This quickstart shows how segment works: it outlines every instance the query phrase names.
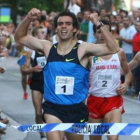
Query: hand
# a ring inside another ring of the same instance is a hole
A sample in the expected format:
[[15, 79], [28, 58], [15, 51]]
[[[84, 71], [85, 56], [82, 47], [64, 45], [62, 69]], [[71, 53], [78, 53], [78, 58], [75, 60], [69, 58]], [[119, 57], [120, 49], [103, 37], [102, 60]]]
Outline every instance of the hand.
[[7, 70], [5, 68], [1, 67], [0, 68], [0, 73], [3, 73]]
[[40, 17], [41, 13], [42, 12], [38, 9], [35, 8], [31, 9], [28, 13], [28, 17], [31, 19], [38, 19]]
[[100, 24], [99, 17], [97, 13], [93, 13], [91, 14], [90, 15], [90, 19], [94, 25], [95, 24], [97, 26]]
[[40, 66], [36, 65], [37, 66], [33, 67], [33, 72], [41, 72], [43, 70]]
[[123, 84], [120, 84], [119, 88], [115, 91], [120, 95], [124, 95], [126, 92], [128, 85], [127, 86], [124, 82]]
[[0, 48], [0, 57], [7, 56], [9, 55], [10, 51], [7, 49]]
[[119, 35], [115, 37], [117, 40], [122, 40], [122, 37]]

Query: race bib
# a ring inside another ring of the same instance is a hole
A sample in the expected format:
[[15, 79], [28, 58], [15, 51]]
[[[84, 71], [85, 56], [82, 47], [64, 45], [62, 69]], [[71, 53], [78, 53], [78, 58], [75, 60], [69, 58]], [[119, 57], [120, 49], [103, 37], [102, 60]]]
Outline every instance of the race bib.
[[41, 67], [42, 69], [46, 64], [46, 57], [42, 56], [44, 57], [37, 57], [37, 65]]
[[56, 76], [55, 90], [55, 94], [60, 94], [69, 95], [73, 95], [74, 85], [74, 79], [75, 81], [74, 77], [70, 77], [60, 76]]
[[108, 75], [98, 74], [97, 79], [96, 86], [99, 88], [108, 88], [112, 86], [113, 78], [113, 76], [112, 75]]

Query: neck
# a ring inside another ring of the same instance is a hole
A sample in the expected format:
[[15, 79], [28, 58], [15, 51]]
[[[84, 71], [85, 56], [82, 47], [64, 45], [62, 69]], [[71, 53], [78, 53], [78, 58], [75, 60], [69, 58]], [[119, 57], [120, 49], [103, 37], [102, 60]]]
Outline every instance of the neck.
[[69, 51], [70, 53], [71, 48], [72, 49], [76, 42], [76, 40], [72, 39], [71, 39], [67, 41], [59, 41], [58, 46], [58, 53], [61, 55], [66, 55]]
[[129, 28], [129, 24], [128, 26], [125, 26], [125, 29]]

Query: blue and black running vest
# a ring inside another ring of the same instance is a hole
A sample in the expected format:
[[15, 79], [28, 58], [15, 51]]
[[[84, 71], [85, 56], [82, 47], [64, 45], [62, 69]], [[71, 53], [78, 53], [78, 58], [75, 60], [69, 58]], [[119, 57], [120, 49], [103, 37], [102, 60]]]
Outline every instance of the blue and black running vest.
[[68, 54], [64, 56], [58, 54], [57, 51], [57, 46], [58, 44], [53, 45], [50, 51], [49, 55], [47, 59], [47, 63], [45, 67], [44, 68], [44, 99], [50, 102], [57, 104], [66, 105], [70, 105], [77, 104], [85, 100], [87, 96], [88, 92], [89, 80], [89, 70], [88, 68], [84, 68], [80, 63], [78, 57], [78, 47], [80, 43], [76, 43], [76, 44]]

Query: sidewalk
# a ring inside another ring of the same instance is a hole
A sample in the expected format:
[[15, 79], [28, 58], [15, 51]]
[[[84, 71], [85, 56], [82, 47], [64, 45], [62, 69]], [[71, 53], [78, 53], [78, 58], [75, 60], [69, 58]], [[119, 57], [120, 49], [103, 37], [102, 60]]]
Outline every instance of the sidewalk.
[[[24, 133], [19, 131], [12, 127], [9, 127], [5, 130], [6, 134], [1, 135], [1, 136], [0, 140], [24, 140], [26, 137], [28, 133]], [[5, 114], [1, 112], [1, 114], [2, 118], [3, 118], [7, 117], [9, 120], [9, 125], [12, 126], [10, 125], [15, 126], [19, 126], [20, 124], [15, 121], [11, 118]]]

